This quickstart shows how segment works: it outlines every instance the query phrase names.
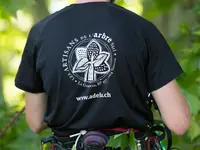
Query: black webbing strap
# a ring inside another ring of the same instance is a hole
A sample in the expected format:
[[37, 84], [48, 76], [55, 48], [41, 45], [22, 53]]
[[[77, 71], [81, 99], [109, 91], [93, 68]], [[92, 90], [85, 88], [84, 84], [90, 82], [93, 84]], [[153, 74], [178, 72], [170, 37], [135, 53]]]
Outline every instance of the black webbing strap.
[[[61, 141], [55, 136], [52, 136], [42, 139], [41, 143], [42, 147], [42, 150], [43, 150], [43, 145], [49, 143], [51, 143], [51, 150], [66, 150], [71, 149], [72, 145], [73, 147], [72, 141], [68, 140], [66, 140], [68, 141], [64, 143]], [[71, 147], [69, 147], [69, 148], [64, 145], [69, 145], [69, 143]], [[63, 142], [65, 140], [64, 138]], [[74, 140], [73, 143], [75, 143]]]
[[[172, 135], [171, 131], [163, 122], [162, 120], [162, 125], [163, 123], [164, 127], [167, 137], [168, 142], [167, 149], [168, 150], [170, 150], [172, 146]], [[153, 104], [154, 108], [154, 109], [158, 111], [161, 117], [161, 115], [160, 111], [152, 95], [149, 95], [148, 98], [148, 104], [151, 109]], [[165, 138], [164, 136], [163, 140]], [[164, 135], [165, 137], [165, 134]]]
[[170, 150], [172, 146], [172, 134], [169, 128], [164, 124], [165, 129], [167, 134], [168, 143], [167, 150]]
[[[163, 141], [165, 138], [165, 128], [164, 127], [159, 125], [154, 125], [156, 126], [151, 127], [150, 131], [150, 135], [152, 133], [159, 132], [160, 134], [159, 135], [157, 134], [156, 133], [157, 137], [158, 142], [159, 141]], [[161, 135], [161, 133], [162, 133], [162, 134]], [[150, 136], [151, 138], [151, 135]]]

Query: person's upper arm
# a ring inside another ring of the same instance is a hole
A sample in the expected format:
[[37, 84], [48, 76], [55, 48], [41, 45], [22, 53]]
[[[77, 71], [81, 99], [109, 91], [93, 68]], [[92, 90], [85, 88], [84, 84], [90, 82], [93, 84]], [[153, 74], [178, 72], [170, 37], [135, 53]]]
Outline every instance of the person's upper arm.
[[146, 36], [146, 40], [148, 47], [148, 56], [146, 70], [147, 82], [148, 92], [152, 93], [153, 96], [161, 112], [162, 117], [167, 126], [173, 131], [177, 134], [182, 134], [186, 131], [189, 126], [190, 122], [190, 116], [189, 107], [181, 91], [176, 82], [176, 78], [183, 73], [183, 71], [169, 46], [163, 36], [153, 24], [149, 24], [148, 29]]
[[44, 115], [46, 111], [47, 101], [47, 95], [44, 93], [36, 93], [38, 94], [33, 93], [25, 92], [25, 103], [26, 119], [29, 126], [32, 130], [33, 132], [37, 133], [41, 132], [45, 127], [46, 129], [46, 123], [44, 121]]
[[34, 26], [31, 30], [28, 37], [24, 50], [22, 56], [21, 62], [15, 79], [15, 86], [24, 91], [26, 91], [32, 93], [39, 93], [44, 92], [43, 85], [43, 83], [39, 72], [37, 72], [36, 67], [37, 53], [38, 49], [36, 44], [39, 33], [39, 30]]
[[39, 72], [37, 71], [36, 64], [38, 48], [36, 42], [37, 44], [37, 40], [39, 32], [38, 28], [34, 26], [31, 30], [28, 37], [22, 56], [21, 62], [15, 79], [15, 86], [24, 91], [25, 91], [25, 96], [26, 104], [25, 102], [26, 107], [25, 112], [26, 110], [26, 119], [31, 129], [35, 132], [39, 132], [44, 126], [44, 114], [46, 110], [46, 95], [44, 91], [42, 79]]
[[152, 92], [153, 97], [154, 97], [159, 108], [161, 113], [162, 117], [163, 120], [170, 129], [178, 135], [182, 135], [186, 132], [190, 125], [190, 112], [189, 107], [185, 98], [181, 92], [181, 91], [178, 85], [174, 79], [173, 81], [172, 81], [168, 83], [164, 86], [157, 90]]

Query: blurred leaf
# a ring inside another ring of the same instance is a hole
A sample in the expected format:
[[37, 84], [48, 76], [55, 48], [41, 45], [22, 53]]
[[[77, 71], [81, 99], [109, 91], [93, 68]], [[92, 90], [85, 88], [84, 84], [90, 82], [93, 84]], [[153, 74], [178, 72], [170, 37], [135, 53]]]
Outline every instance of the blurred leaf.
[[194, 117], [192, 120], [192, 122], [191, 126], [188, 132], [188, 134], [190, 137], [191, 141], [196, 140], [194, 139], [198, 137], [199, 135], [200, 137], [200, 126], [196, 121]]
[[113, 139], [114, 138], [115, 139], [123, 135], [125, 133], [120, 133], [122, 134], [118, 134], [114, 135]]
[[192, 11], [194, 11], [194, 13], [200, 14], [200, 3], [198, 1], [195, 6], [194, 4], [194, 8], [193, 6]]
[[143, 14], [145, 18], [147, 18], [151, 20], [155, 18], [153, 17], [156, 17], [162, 13], [165, 12], [167, 12], [179, 1], [181, 0], [145, 0], [144, 3], [144, 7], [146, 8]]
[[193, 115], [197, 115], [200, 111], [200, 106], [199, 108], [200, 104], [200, 101], [197, 96], [187, 92], [188, 91], [183, 91], [185, 96], [186, 96], [187, 99], [191, 109]]
[[129, 138], [129, 143], [131, 150], [135, 150], [135, 140], [134, 133], [130, 133]]
[[72, 150], [76, 150], [76, 146], [74, 145], [73, 144]]
[[16, 11], [23, 8], [28, 4], [31, 4], [35, 1], [33, 0], [18, 0], [20, 1], [12, 0], [1, 0], [0, 3], [0, 8], [14, 16], [16, 16]]
[[200, 70], [199, 69], [193, 70], [191, 69], [195, 69], [193, 64], [190, 62], [188, 62], [189, 60], [185, 62], [185, 64], [184, 69], [186, 73], [182, 76], [181, 75], [181, 80], [180, 85], [185, 89], [189, 90], [191, 87], [193, 91], [192, 92], [191, 90], [192, 94], [198, 95], [200, 93], [199, 91], [199, 87], [197, 85], [197, 81], [199, 77]]
[[200, 36], [200, 29], [199, 29], [195, 31], [194, 30], [193, 34], [196, 35]]
[[155, 6], [161, 11], [169, 11], [169, 9], [179, 0], [162, 0], [164, 1], [158, 0], [154, 0], [154, 1], [156, 5]]
[[115, 137], [116, 136], [112, 136], [109, 140], [107, 144], [108, 147], [117, 148], [121, 147], [122, 150], [123, 150], [128, 147], [129, 141], [127, 133], [123, 133], [118, 135]]

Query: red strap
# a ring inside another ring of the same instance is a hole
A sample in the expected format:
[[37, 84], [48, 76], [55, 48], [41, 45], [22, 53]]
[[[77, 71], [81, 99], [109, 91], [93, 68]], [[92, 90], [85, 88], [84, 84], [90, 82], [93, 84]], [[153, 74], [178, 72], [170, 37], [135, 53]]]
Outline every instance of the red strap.
[[[119, 132], [123, 132], [121, 133], [126, 132], [132, 133], [135, 132], [133, 133], [142, 132], [139, 130], [133, 129], [119, 128], [102, 128], [104, 129], [99, 129], [97, 130], [104, 131], [110, 131]], [[62, 138], [68, 138], [70, 137], [66, 137], [62, 136], [64, 137], [57, 136], [55, 137]], [[95, 130], [94, 129], [94, 131], [95, 131]]]
[[134, 133], [139, 132], [141, 131], [139, 130], [130, 129], [120, 128], [103, 128], [105, 129], [101, 129], [99, 130], [105, 131], [109, 131], [122, 132], [136, 132]]
[[158, 138], [157, 136], [149, 136], [148, 139], [148, 140], [152, 141], [151, 140], [159, 139]]
[[53, 149], [55, 148], [53, 144], [51, 146], [51, 150], [55, 150]]

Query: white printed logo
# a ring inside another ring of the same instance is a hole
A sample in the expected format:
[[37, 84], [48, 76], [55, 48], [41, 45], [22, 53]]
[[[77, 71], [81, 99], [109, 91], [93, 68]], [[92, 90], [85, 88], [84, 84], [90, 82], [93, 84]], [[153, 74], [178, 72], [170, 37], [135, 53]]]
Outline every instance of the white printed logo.
[[79, 73], [84, 72], [84, 80], [85, 82], [92, 81], [96, 81], [96, 74], [108, 74], [106, 73], [110, 72], [110, 66], [107, 62], [110, 56], [110, 53], [106, 52], [103, 52], [102, 49], [101, 45], [99, 44], [97, 40], [93, 39], [92, 39], [86, 47], [79, 47], [75, 49], [76, 57], [77, 60], [73, 68], [73, 73]]
[[79, 38], [80, 39], [76, 38], [75, 39], [71, 41], [64, 52], [62, 60], [63, 64], [64, 70], [68, 72], [68, 76], [75, 82], [80, 85], [86, 87], [96, 87], [102, 84], [105, 84], [113, 73], [114, 67], [115, 69], [116, 57], [116, 52], [115, 45], [111, 38], [107, 36], [106, 35], [105, 33], [101, 34], [102, 33], [95, 33], [93, 34], [89, 34], [87, 37], [86, 35]]

